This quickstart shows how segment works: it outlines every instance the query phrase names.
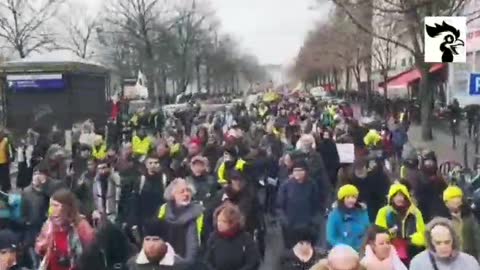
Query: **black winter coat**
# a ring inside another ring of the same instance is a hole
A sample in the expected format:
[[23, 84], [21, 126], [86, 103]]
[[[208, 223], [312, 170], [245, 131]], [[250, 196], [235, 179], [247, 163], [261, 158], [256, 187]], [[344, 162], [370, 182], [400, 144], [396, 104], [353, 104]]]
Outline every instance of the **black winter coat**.
[[245, 232], [241, 232], [232, 238], [226, 238], [221, 236], [216, 232], [211, 235], [211, 236], [207, 243], [205, 256], [204, 257], [206, 268], [208, 270], [257, 270], [260, 264], [260, 253], [255, 243], [252, 238], [252, 236]]
[[250, 233], [253, 233], [255, 229], [260, 226], [259, 218], [260, 214], [260, 206], [258, 201], [252, 188], [246, 187], [242, 193], [235, 197], [230, 197], [226, 194], [225, 190], [221, 190], [206, 208], [205, 219], [204, 236], [207, 240], [210, 235], [215, 229], [214, 220], [214, 213], [217, 208], [222, 205], [223, 202], [228, 200], [230, 202], [238, 206], [240, 210], [245, 217], [246, 223], [245, 230]]
[[314, 250], [314, 252], [310, 260], [306, 262], [301, 261], [294, 253], [293, 250], [288, 250], [282, 255], [281, 260], [281, 266], [280, 270], [309, 270], [320, 260], [327, 256], [326, 252], [323, 252], [319, 250]]

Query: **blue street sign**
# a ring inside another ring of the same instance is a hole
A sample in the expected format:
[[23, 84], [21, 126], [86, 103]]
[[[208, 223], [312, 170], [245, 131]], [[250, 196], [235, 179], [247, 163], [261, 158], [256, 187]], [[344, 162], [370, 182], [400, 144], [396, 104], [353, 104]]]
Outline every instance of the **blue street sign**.
[[470, 81], [469, 94], [472, 95], [480, 95], [480, 74], [478, 73], [471, 73], [470, 77]]

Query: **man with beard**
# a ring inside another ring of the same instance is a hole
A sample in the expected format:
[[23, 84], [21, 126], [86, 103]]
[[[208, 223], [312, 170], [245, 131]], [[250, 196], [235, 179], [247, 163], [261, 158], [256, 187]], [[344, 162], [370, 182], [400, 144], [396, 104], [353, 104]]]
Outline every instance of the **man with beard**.
[[445, 216], [448, 212], [448, 211], [443, 201], [443, 192], [448, 186], [445, 180], [437, 173], [437, 159], [434, 152], [430, 151], [425, 153], [423, 156], [423, 161], [421, 166], [422, 176], [417, 186], [417, 190], [414, 191], [418, 204], [419, 208], [423, 214], [426, 222], [437, 216]]
[[97, 162], [97, 174], [94, 180], [93, 187], [93, 198], [96, 210], [92, 214], [92, 219], [98, 222], [99, 221], [107, 219], [113, 222], [117, 220], [118, 208], [121, 192], [121, 185], [120, 176], [116, 173], [112, 171], [111, 164], [104, 160]]
[[163, 181], [158, 157], [151, 155], [145, 160], [146, 173], [142, 175], [133, 190], [133, 196], [131, 196], [131, 202], [129, 205], [129, 222], [132, 229], [141, 229], [143, 221], [151, 219], [155, 217], [160, 206], [164, 203], [163, 196], [165, 188], [165, 183]]

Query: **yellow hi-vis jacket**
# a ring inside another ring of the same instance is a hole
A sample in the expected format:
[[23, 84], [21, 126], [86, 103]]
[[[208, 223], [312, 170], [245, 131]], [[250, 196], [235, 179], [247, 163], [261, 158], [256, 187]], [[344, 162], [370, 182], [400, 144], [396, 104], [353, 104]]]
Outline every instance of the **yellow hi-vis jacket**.
[[364, 142], [367, 148], [372, 148], [378, 146], [379, 144], [382, 140], [382, 138], [378, 131], [374, 130], [376, 129], [372, 129], [365, 135], [364, 140]]
[[[200, 214], [196, 219], [196, 223], [197, 235], [199, 242], [200, 244], [201, 242], [201, 238], [204, 226], [204, 214]], [[167, 204], [166, 203], [162, 205], [159, 210], [158, 219], [163, 220], [167, 217], [166, 216]]]
[[96, 146], [93, 147], [92, 152], [92, 157], [96, 160], [102, 160], [106, 158], [107, 156], [107, 147], [105, 143], [103, 143], [100, 147]]
[[134, 136], [132, 139], [132, 147], [133, 153], [140, 156], [147, 155], [152, 145], [152, 142], [150, 138], [148, 137], [141, 139], [137, 136]]
[[[218, 183], [222, 185], [228, 184], [228, 179], [226, 179], [226, 169], [225, 162], [221, 162], [223, 163], [219, 166], [217, 174], [218, 178]], [[235, 165], [235, 169], [240, 172], [243, 172], [246, 162], [242, 159], [238, 159]]]
[[[420, 211], [415, 205], [406, 186], [402, 184], [396, 183], [391, 186], [388, 195], [388, 205], [383, 207], [378, 211], [375, 223], [378, 226], [388, 229], [398, 226], [398, 231], [396, 235], [393, 235], [393, 238], [400, 237], [407, 240], [409, 239], [412, 244], [419, 247], [425, 246], [425, 226], [422, 213]], [[391, 204], [394, 196], [400, 192], [410, 201], [410, 206], [404, 218], [397, 224], [398, 214]]]

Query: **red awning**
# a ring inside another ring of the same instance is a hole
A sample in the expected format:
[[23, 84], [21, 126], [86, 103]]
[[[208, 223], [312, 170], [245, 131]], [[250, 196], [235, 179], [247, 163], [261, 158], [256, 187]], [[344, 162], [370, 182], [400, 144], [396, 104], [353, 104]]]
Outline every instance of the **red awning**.
[[[388, 88], [405, 88], [412, 83], [420, 79], [421, 78], [421, 74], [419, 70], [417, 69], [413, 69], [409, 71], [407, 71], [391, 78], [387, 83]], [[430, 69], [430, 73], [433, 73], [438, 71], [445, 67], [445, 64], [441, 63], [436, 63], [438, 64], [433, 64], [431, 68]], [[383, 83], [380, 83], [379, 86], [383, 88]]]

